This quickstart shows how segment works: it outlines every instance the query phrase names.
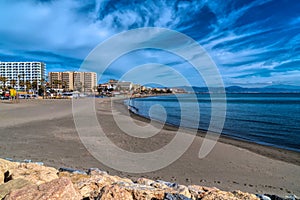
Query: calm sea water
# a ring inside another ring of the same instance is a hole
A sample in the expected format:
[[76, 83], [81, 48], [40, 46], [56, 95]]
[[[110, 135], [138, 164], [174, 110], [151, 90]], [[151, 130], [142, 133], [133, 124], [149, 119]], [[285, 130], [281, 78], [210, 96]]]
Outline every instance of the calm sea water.
[[[256, 94], [226, 94], [227, 106], [225, 123], [222, 134], [236, 139], [245, 140], [257, 143], [300, 152], [300, 94]], [[157, 120], [164, 121], [169, 124], [185, 126], [189, 127], [189, 122], [195, 122], [196, 115], [200, 115], [200, 120], [197, 120], [198, 127], [192, 127], [207, 130], [211, 117], [211, 102], [209, 94], [196, 94], [196, 102], [192, 100], [195, 96], [187, 94], [181, 94], [179, 99], [174, 95], [133, 99], [126, 103], [136, 108], [136, 113], [147, 118], [151, 117]], [[199, 113], [191, 109], [195, 104], [199, 107]], [[186, 123], [181, 123], [183, 118]]]

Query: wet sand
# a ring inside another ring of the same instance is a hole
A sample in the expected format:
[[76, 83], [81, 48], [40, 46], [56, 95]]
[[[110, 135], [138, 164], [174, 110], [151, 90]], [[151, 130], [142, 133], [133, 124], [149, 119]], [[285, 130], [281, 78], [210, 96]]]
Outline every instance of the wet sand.
[[[97, 167], [112, 174], [134, 178], [139, 177], [147, 177], [153, 179], [160, 179], [177, 182], [183, 184], [193, 184], [217, 187], [226, 190], [240, 190], [255, 193], [269, 193], [284, 196], [290, 194], [300, 195], [300, 153], [234, 140], [222, 137], [208, 156], [202, 159], [197, 158], [203, 139], [200, 132], [186, 152], [175, 162], [165, 168], [153, 172], [138, 174], [120, 172], [106, 166], [93, 157], [82, 144], [75, 127], [73, 117], [71, 100], [22, 100], [19, 104], [0, 103], [0, 157], [4, 158], [8, 157], [21, 160], [26, 159], [43, 162], [47, 165], [57, 167], [69, 167], [79, 169], [87, 169], [93, 167]], [[107, 136], [118, 146], [123, 149], [134, 152], [149, 152], [160, 148], [169, 143], [176, 133], [176, 127], [166, 126], [157, 135], [146, 139], [136, 138], [127, 135], [116, 125], [111, 112], [111, 105], [121, 118], [128, 118], [129, 114], [127, 109], [120, 100], [115, 100], [112, 105], [109, 99], [96, 99], [95, 106], [100, 124]], [[144, 127], [148, 124], [148, 120], [135, 115], [131, 116], [134, 123]]]

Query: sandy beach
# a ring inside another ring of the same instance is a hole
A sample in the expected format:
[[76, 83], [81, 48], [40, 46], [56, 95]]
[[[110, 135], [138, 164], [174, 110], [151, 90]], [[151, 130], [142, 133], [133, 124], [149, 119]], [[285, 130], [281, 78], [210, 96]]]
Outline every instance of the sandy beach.
[[[235, 140], [223, 137], [219, 141], [211, 153], [203, 159], [198, 158], [199, 149], [203, 140], [200, 132], [186, 152], [176, 161], [167, 167], [157, 171], [141, 174], [126, 173], [117, 171], [106, 166], [93, 157], [82, 144], [75, 127], [73, 117], [71, 100], [22, 100], [17, 104], [12, 104], [5, 102], [0, 103], [0, 157], [20, 160], [29, 159], [36, 162], [40, 161], [50, 166], [58, 167], [67, 167], [79, 169], [85, 169], [96, 167], [107, 171], [111, 174], [133, 178], [138, 177], [145, 177], [153, 179], [159, 179], [186, 184], [193, 184], [216, 187], [225, 190], [240, 190], [253, 193], [263, 193], [276, 194], [282, 196], [293, 194], [300, 196], [300, 153], [293, 152]], [[134, 138], [123, 133], [115, 123], [112, 116], [110, 99], [96, 99], [95, 106], [100, 124], [108, 137], [118, 146], [131, 152], [147, 152], [160, 148], [166, 144], [174, 137], [176, 128], [167, 126], [156, 135], [148, 139]], [[127, 117], [128, 111], [121, 100], [114, 100], [113, 106], [120, 117]], [[148, 120], [137, 116], [132, 116], [134, 123], [143, 126], [147, 125]]]

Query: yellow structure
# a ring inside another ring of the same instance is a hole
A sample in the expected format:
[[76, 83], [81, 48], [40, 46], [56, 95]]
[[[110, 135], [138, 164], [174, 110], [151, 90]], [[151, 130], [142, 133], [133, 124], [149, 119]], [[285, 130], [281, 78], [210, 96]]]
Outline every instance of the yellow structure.
[[10, 96], [12, 97], [16, 97], [17, 95], [17, 91], [14, 89], [10, 89]]

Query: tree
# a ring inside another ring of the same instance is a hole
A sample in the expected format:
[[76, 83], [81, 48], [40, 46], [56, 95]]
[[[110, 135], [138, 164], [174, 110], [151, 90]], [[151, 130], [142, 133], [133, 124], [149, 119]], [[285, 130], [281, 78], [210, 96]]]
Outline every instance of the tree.
[[32, 89], [32, 85], [30, 81], [28, 79], [25, 83], [27, 92], [29, 89]]
[[62, 84], [62, 89], [65, 91], [67, 91], [66, 86], [67, 86], [67, 82], [65, 81], [63, 81]]
[[46, 93], [45, 86], [45, 80], [43, 77], [40, 81], [41, 85], [41, 87], [39, 91], [39, 94], [41, 97], [40, 92], [42, 92], [43, 100], [45, 97], [45, 91]]
[[75, 90], [79, 92], [82, 92], [82, 84], [83, 86], [82, 82], [78, 82], [80, 83], [75, 83]]
[[24, 80], [20, 80], [19, 82], [19, 86], [22, 87], [26, 86], [25, 85], [25, 84]]
[[1, 75], [0, 80], [2, 83], [2, 87], [5, 91], [6, 86], [7, 78], [3, 76], [2, 77]]
[[32, 89], [37, 89], [38, 91], [38, 81], [35, 79], [32, 83]]
[[[25, 84], [24, 79], [25, 74], [20, 74], [19, 73], [18, 78], [19, 87], [24, 87]], [[19, 79], [23, 78], [22, 79], [22, 80]]]
[[15, 88], [17, 81], [13, 79], [11, 80], [10, 81], [10, 85], [13, 87], [11, 88]]
[[53, 85], [57, 86], [57, 89], [60, 89], [62, 87], [59, 87], [63, 85], [63, 82], [60, 80], [53, 80], [52, 84], [53, 82]]

